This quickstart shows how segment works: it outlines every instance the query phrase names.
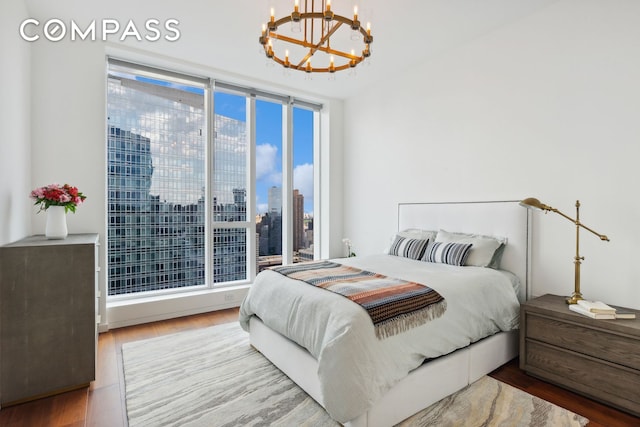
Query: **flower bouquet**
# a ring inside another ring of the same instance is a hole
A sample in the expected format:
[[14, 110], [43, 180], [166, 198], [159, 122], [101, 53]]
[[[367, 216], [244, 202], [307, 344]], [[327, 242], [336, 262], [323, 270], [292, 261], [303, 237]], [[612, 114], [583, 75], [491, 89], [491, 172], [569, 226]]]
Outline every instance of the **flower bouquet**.
[[83, 203], [86, 198], [77, 188], [67, 184], [61, 186], [57, 184], [53, 184], [34, 189], [30, 194], [30, 198], [34, 199], [35, 201], [34, 205], [39, 205], [39, 211], [45, 211], [52, 206], [61, 206], [65, 208], [65, 213], [70, 211], [75, 213], [76, 207]]

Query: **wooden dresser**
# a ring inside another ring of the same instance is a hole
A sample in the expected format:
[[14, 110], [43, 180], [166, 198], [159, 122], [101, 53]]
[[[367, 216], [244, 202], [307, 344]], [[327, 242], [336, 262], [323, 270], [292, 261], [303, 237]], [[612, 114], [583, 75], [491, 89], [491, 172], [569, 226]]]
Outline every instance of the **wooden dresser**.
[[98, 234], [73, 234], [62, 240], [48, 240], [41, 236], [34, 236], [0, 247], [0, 404], [4, 406], [88, 385], [95, 377], [97, 330], [96, 320], [97, 256]]
[[636, 313], [636, 319], [596, 320], [570, 311], [563, 296], [545, 295], [524, 303], [521, 307], [520, 368], [529, 374], [636, 415], [640, 417], [640, 310], [623, 309]]

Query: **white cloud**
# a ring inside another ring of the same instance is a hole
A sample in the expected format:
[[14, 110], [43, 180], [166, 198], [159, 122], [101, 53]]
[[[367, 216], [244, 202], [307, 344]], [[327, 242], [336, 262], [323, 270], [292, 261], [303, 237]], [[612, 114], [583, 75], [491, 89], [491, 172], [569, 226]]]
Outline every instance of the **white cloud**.
[[267, 212], [268, 210], [268, 203], [258, 203], [256, 208], [256, 212], [259, 214], [263, 214]]
[[276, 170], [277, 166], [277, 158], [278, 150], [276, 146], [266, 143], [268, 144], [261, 144], [256, 146], [256, 180], [268, 179], [273, 180], [273, 178], [279, 176], [279, 172]]
[[300, 193], [304, 196], [306, 201], [310, 201], [313, 200], [314, 194], [314, 181], [313, 164], [306, 163], [297, 166], [294, 168], [293, 179], [294, 189], [298, 189]]

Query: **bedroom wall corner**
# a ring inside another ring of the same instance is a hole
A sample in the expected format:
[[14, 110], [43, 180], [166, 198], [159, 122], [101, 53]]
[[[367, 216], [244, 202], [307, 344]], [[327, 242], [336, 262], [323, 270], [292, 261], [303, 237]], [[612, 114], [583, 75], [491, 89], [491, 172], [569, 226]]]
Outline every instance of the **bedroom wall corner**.
[[0, 37], [2, 41], [2, 51], [3, 65], [0, 69], [0, 125], [4, 136], [0, 140], [0, 180], [3, 184], [0, 188], [0, 245], [12, 242], [27, 236], [31, 233], [30, 217], [31, 213], [31, 204], [28, 196], [31, 189], [30, 173], [31, 139], [31, 45], [19, 37], [18, 29], [20, 24], [28, 15], [28, 10], [24, 0], [17, 0], [3, 3], [0, 7]]

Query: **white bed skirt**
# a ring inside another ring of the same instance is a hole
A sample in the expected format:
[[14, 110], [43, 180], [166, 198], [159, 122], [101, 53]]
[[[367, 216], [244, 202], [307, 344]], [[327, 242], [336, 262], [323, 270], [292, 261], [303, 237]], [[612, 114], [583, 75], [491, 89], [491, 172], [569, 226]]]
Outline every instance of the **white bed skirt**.
[[[518, 329], [493, 335], [464, 348], [426, 363], [414, 370], [392, 388], [367, 412], [345, 424], [351, 427], [388, 427], [398, 423], [443, 398], [461, 389], [514, 358], [518, 355]], [[260, 319], [254, 316], [250, 321], [250, 343], [320, 404], [323, 405], [317, 373], [318, 367], [317, 361], [303, 348], [264, 325]]]

